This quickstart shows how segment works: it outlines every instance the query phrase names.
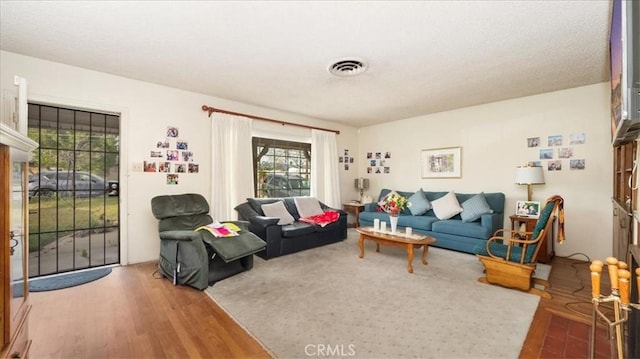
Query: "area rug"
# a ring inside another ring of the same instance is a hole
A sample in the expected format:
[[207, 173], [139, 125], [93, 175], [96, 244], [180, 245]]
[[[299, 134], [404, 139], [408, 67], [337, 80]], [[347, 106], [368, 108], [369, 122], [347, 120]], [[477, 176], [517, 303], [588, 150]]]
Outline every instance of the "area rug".
[[430, 248], [426, 266], [420, 262], [420, 254], [415, 254], [413, 275], [407, 272], [405, 250], [394, 247], [381, 247], [381, 253], [375, 253], [375, 244], [366, 242], [364, 259], [358, 258], [357, 233], [350, 229], [349, 238], [342, 242], [264, 261], [256, 256], [253, 269], [217, 283], [206, 290], [209, 296], [277, 358], [300, 358], [312, 356], [330, 356], [371, 358], [517, 358], [520, 352], [539, 301], [537, 296], [477, 282], [477, 278], [482, 276], [483, 268], [475, 256], [437, 248]]
[[103, 267], [94, 269], [77, 272], [68, 273], [39, 279], [29, 280], [29, 292], [36, 292], [56, 290], [75, 286], [91, 282], [106, 276], [111, 273], [112, 269], [111, 267]]

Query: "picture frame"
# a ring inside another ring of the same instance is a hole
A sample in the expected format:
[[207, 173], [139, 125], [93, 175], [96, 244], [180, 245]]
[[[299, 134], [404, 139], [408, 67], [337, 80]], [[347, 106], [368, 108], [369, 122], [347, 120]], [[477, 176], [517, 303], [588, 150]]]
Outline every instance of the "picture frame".
[[517, 216], [534, 218], [538, 218], [540, 213], [540, 202], [532, 201], [517, 201], [516, 206], [516, 214]]
[[461, 169], [461, 155], [462, 147], [448, 147], [446, 148], [424, 149], [421, 153], [422, 178], [461, 178], [462, 174]]

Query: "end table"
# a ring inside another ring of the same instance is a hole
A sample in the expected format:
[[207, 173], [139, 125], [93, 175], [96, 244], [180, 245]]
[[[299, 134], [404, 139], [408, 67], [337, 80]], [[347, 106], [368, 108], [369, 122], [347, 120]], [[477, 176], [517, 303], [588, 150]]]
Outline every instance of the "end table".
[[359, 213], [363, 211], [364, 209], [364, 204], [355, 202], [351, 202], [347, 203], [343, 203], [343, 209], [347, 212], [351, 212], [354, 214], [355, 218], [355, 222], [353, 226], [349, 225], [349, 227], [359, 227]]
[[[536, 257], [536, 261], [544, 264], [550, 263], [554, 255], [554, 251], [553, 238], [554, 238], [553, 231], [554, 226], [552, 224], [551, 231], [551, 236], [547, 231], [547, 235], [542, 239], [538, 245], [541, 246]], [[515, 215], [510, 215], [511, 225], [511, 230], [517, 231], [519, 227], [523, 224], [525, 224], [527, 233], [533, 231], [538, 220], [538, 218]], [[550, 219], [555, 221], [555, 218]]]

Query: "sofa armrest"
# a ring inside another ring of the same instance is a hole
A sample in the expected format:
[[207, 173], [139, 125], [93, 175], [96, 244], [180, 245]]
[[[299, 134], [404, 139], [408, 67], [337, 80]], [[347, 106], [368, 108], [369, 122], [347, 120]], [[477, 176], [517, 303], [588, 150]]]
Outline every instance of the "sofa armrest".
[[348, 215], [347, 212], [339, 208], [335, 208], [331, 207], [320, 201], [318, 201], [320, 206], [323, 211], [328, 211], [326, 210], [338, 212], [340, 216]]
[[190, 230], [173, 230], [169, 231], [164, 231], [159, 233], [160, 240], [178, 240], [189, 241], [194, 240], [200, 238], [200, 233]]
[[481, 226], [490, 230], [490, 233], [495, 233], [496, 230], [503, 228], [504, 224], [503, 221], [504, 217], [503, 213], [492, 213], [490, 214], [485, 214], [481, 215]]
[[278, 223], [280, 219], [276, 217], [256, 216], [249, 219], [249, 223], [252, 224], [265, 228], [272, 225], [278, 225]]
[[373, 202], [372, 203], [368, 203], [364, 204], [364, 212], [376, 212], [378, 207], [377, 203]]

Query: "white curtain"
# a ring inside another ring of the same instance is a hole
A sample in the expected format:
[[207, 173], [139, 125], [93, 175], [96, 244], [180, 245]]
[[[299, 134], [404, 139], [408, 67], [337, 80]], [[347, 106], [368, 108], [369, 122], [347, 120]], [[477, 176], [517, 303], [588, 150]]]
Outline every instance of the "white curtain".
[[249, 197], [254, 197], [253, 180], [252, 137], [252, 120], [245, 117], [219, 113], [214, 113], [212, 122], [212, 146], [211, 191], [212, 197], [210, 201], [211, 214], [214, 219], [220, 221], [237, 219], [237, 213], [233, 208], [243, 202]]
[[312, 129], [312, 144], [311, 167], [312, 171], [311, 188], [311, 195], [317, 198], [322, 202], [333, 208], [341, 208], [338, 157], [336, 134], [333, 132], [324, 131]]

